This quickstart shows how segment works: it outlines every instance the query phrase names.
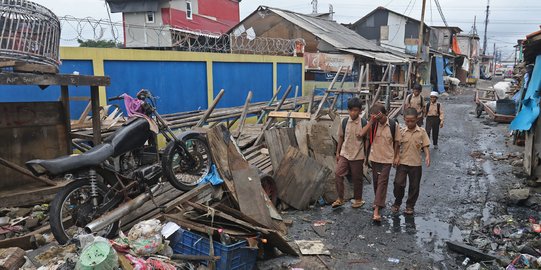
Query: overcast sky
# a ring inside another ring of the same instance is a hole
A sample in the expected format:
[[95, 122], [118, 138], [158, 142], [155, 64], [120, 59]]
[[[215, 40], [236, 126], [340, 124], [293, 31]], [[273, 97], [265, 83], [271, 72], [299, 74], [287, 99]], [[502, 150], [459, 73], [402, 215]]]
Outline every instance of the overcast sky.
[[[511, 56], [513, 51], [512, 47], [518, 38], [523, 38], [527, 34], [539, 30], [541, 7], [541, 0], [492, 0], [490, 4], [490, 13], [488, 29], [488, 53], [492, 53], [494, 42], [497, 48], [503, 51], [503, 58]], [[319, 0], [318, 11], [325, 12], [329, 10], [329, 4], [333, 5], [335, 14], [334, 19], [341, 23], [349, 23], [354, 22], [374, 9], [379, 6], [384, 6], [390, 9], [420, 20], [422, 0]], [[472, 30], [474, 18], [477, 15], [477, 28], [482, 43], [486, 4], [486, 0], [439, 0], [444, 15], [449, 25], [458, 26], [466, 33]], [[104, 0], [31, 0], [49, 8], [59, 16], [64, 16], [68, 15], [79, 18], [92, 17], [98, 19], [108, 19]], [[253, 0], [242, 0], [241, 5], [241, 19], [253, 12], [260, 5], [267, 5], [278, 8], [286, 9], [303, 13], [310, 13], [312, 9], [311, 0], [275, 0], [271, 1]], [[428, 25], [443, 25], [434, 0], [427, 0], [425, 20]], [[78, 28], [78, 23], [63, 23], [63, 37], [62, 44], [67, 45], [73, 44], [73, 40], [79, 35], [74, 29]], [[95, 31], [89, 25], [82, 28], [81, 35], [87, 39], [91, 39]], [[121, 14], [111, 14], [113, 22], [121, 22]], [[110, 28], [104, 32], [105, 37], [111, 37]]]

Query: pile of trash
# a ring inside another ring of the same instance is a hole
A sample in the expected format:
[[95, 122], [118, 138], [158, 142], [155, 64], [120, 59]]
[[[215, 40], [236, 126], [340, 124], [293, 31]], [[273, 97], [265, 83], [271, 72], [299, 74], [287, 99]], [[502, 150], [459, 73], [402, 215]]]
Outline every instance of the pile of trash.
[[19, 208], [0, 208], [0, 240], [2, 240], [21, 236], [42, 226], [48, 222], [48, 214], [49, 204], [43, 204], [28, 208], [21, 207]]
[[[255, 265], [258, 250], [248, 248], [246, 241], [240, 241], [222, 232], [219, 239], [209, 240], [209, 235], [198, 234], [185, 229], [172, 222], [163, 223], [155, 218], [137, 223], [126, 235], [120, 231], [118, 238], [110, 240], [101, 237], [88, 234], [76, 236], [69, 245], [61, 246], [51, 244], [31, 252], [26, 255], [18, 251], [5, 258], [16, 261], [14, 256], [18, 256], [18, 269], [55, 270], [74, 269], [81, 270], [105, 270], [110, 269], [137, 270], [158, 269], [165, 270], [188, 269], [195, 269], [199, 266], [207, 266], [214, 263], [217, 269], [229, 269], [242, 266], [246, 269], [252, 269]], [[2, 250], [0, 250], [0, 261], [2, 261]]]

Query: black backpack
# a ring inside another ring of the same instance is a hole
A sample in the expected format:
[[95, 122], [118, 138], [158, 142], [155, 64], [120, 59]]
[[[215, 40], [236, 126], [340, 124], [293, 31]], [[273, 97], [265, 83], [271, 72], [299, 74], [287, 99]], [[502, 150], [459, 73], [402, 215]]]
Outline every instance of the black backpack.
[[[440, 105], [442, 104], [438, 103], [437, 104], [437, 113], [439, 117], [440, 115]], [[430, 108], [430, 102], [428, 102], [426, 106], [426, 111], [428, 114], [428, 112]]]
[[[365, 137], [364, 145], [365, 155], [365, 160], [368, 161], [368, 159], [371, 147], [370, 140], [369, 138]], [[395, 136], [397, 120], [395, 119], [389, 119], [390, 128], [393, 141], [394, 144], [395, 142]], [[348, 119], [349, 118], [344, 118], [342, 121], [342, 130], [345, 137], [345, 131]], [[362, 118], [361, 119], [361, 123], [362, 127], [366, 126], [368, 124], [366, 119]], [[372, 126], [372, 130], [375, 129], [376, 124], [375, 124], [373, 125]]]
[[[420, 107], [423, 108], [424, 108], [424, 99], [422, 95], [420, 95]], [[408, 104], [410, 104], [411, 106], [411, 101], [413, 94], [409, 94], [408, 97], [408, 101], [407, 99]]]

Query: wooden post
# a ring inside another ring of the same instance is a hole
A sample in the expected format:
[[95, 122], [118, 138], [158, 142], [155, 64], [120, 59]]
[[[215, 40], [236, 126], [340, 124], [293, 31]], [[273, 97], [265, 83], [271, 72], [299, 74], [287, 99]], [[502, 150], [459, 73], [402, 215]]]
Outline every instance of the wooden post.
[[[333, 110], [338, 100], [338, 97], [344, 93], [340, 93], [335, 94], [334, 97], [333, 101], [329, 109], [329, 110]], [[346, 72], [343, 77], [341, 81], [340, 90], [344, 91], [343, 90], [343, 88], [345, 81], [346, 77], [350, 70], [350, 69], [349, 65], [346, 70]]]
[[241, 134], [244, 127], [245, 122], [250, 103], [253, 95], [252, 91], [249, 91], [243, 108], [242, 114], [241, 114], [239, 126], [236, 132], [235, 137], [236, 138], [238, 138]]
[[316, 118], [317, 118], [323, 107], [328, 98], [329, 94], [329, 90], [331, 90], [334, 86], [335, 82], [336, 84], [337, 79], [343, 68], [343, 66], [340, 66], [335, 76], [332, 81], [327, 90], [324, 94], [323, 98], [320, 102], [318, 108], [315, 113], [313, 117]]
[[[271, 99], [268, 103], [267, 106], [271, 106], [274, 102], [276, 99], [280, 91], [282, 86], [280, 85]], [[265, 110], [258, 118], [256, 123], [258, 124], [262, 123], [263, 118], [266, 116], [267, 112]]]
[[310, 95], [310, 100], [308, 105], [307, 108], [306, 113], [307, 111], [310, 115], [312, 112], [313, 106], [315, 94], [315, 88], [316, 90], [315, 84], [313, 88], [313, 89]]
[[70, 107], [69, 94], [69, 90], [67, 85], [62, 85], [61, 88], [61, 100], [65, 114], [66, 120], [65, 118], [66, 134], [67, 153], [68, 155], [72, 154], [71, 135], [71, 124]]
[[391, 86], [390, 86], [392, 78], [394, 71], [394, 67], [390, 64], [389, 63], [388, 69], [390, 69], [389, 73], [388, 71], [388, 76], [386, 88], [386, 95], [385, 106], [387, 111], [389, 112], [390, 110], [391, 89]]
[[222, 88], [216, 97], [213, 101], [211, 105], [207, 110], [204, 115], [199, 121], [196, 125], [196, 127], [202, 127], [205, 123], [215, 108], [225, 92]]
[[[299, 88], [298, 84], [295, 89], [295, 93], [294, 102], [293, 111], [296, 111], [297, 104], [297, 100]], [[294, 118], [290, 118], [289, 121], [289, 125], [290, 127], [294, 127], [294, 122], [295, 122]]]
[[[263, 127], [261, 132], [256, 139], [254, 145], [259, 145], [261, 142], [264, 135], [264, 131], [268, 129], [271, 124], [272, 124], [273, 118], [268, 118], [264, 126]], [[292, 88], [292, 87], [293, 86], [289, 85], [281, 100], [277, 106], [274, 110], [275, 111], [277, 111], [281, 108]]]
[[99, 93], [99, 87], [97, 86], [91, 86], [90, 91], [91, 89], [91, 96], [92, 116], [93, 138], [94, 146], [95, 146], [101, 143], [101, 123], [100, 114]]

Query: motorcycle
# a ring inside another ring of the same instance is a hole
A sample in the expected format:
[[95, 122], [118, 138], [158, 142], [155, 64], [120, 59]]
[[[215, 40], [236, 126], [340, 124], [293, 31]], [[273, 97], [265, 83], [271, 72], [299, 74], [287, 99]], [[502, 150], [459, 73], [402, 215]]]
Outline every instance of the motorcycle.
[[[153, 196], [164, 184], [163, 177], [174, 187], [180, 190], [187, 191], [197, 186], [209, 172], [211, 167], [211, 157], [205, 135], [199, 132], [188, 131], [176, 136], [166, 122], [156, 110], [156, 98], [152, 96], [151, 92], [143, 89], [133, 98], [126, 94], [109, 99], [109, 101], [124, 100], [130, 119], [111, 135], [103, 140], [102, 144], [96, 145], [79, 155], [70, 155], [48, 160], [37, 159], [26, 162], [26, 166], [37, 176], [45, 175], [51, 178], [63, 176], [70, 182], [57, 193], [50, 206], [50, 220], [51, 230], [55, 238], [60, 244], [64, 244], [77, 235], [84, 233], [94, 233], [107, 238], [113, 237], [117, 234], [121, 218], [153, 198]], [[158, 134], [162, 134], [168, 143], [162, 152], [158, 148]]]

